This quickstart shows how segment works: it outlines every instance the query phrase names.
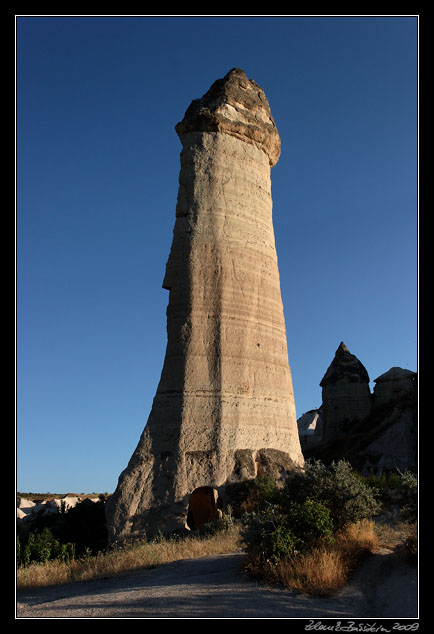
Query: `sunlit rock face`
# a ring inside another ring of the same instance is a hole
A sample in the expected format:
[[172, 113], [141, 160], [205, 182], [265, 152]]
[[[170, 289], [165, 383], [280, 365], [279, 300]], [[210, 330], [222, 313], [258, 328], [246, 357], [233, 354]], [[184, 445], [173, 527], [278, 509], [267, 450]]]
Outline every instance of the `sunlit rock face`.
[[194, 100], [176, 129], [182, 144], [178, 199], [172, 245], [162, 286], [170, 291], [167, 312], [167, 348], [161, 377], [147, 424], [129, 464], [120, 476], [117, 489], [106, 504], [110, 542], [161, 530], [197, 527], [199, 517], [215, 516], [227, 501], [226, 486], [261, 473], [270, 473], [278, 479], [303, 462], [298, 433], [272, 218], [270, 167], [276, 163], [280, 154], [280, 140], [264, 91], [239, 69], [233, 69], [222, 79], [216, 81], [201, 99]]

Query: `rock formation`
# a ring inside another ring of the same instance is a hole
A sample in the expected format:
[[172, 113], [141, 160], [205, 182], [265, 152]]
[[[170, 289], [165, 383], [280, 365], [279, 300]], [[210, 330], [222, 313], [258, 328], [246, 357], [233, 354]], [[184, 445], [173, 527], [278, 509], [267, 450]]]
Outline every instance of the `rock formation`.
[[[66, 512], [82, 501], [78, 496], [70, 496], [66, 495], [61, 498], [52, 498], [40, 501], [36, 503], [25, 498], [17, 497], [17, 520], [34, 520], [41, 516], [45, 516], [60, 512], [61, 510]], [[86, 499], [97, 502], [100, 498], [87, 498]]]
[[173, 239], [163, 284], [169, 291], [167, 318], [168, 343], [162, 373], [148, 421], [137, 447], [106, 506], [109, 542], [151, 533], [158, 528], [164, 531], [194, 527], [215, 516], [226, 501], [226, 486], [266, 471], [279, 478], [288, 470], [303, 464], [298, 434], [272, 219], [270, 169], [280, 156], [280, 140], [264, 91], [240, 69], [233, 69], [222, 79], [217, 80], [202, 98], [193, 101], [176, 129], [182, 144], [179, 190]]
[[351, 354], [345, 344], [341, 342], [330, 365], [320, 383], [322, 390], [322, 409], [324, 424], [324, 441], [329, 442], [350, 430], [354, 423], [366, 417], [371, 410], [371, 395], [369, 387], [369, 378], [367, 370], [355, 355]]
[[[360, 361], [349, 352], [345, 344], [341, 343], [332, 362], [320, 384], [323, 389], [323, 402], [319, 410], [312, 410], [299, 419], [300, 439], [305, 458], [315, 458], [327, 462], [344, 458], [350, 461], [355, 468], [366, 474], [401, 469], [417, 470], [418, 450], [417, 373], [400, 368], [394, 367], [376, 379], [373, 394], [369, 391], [369, 379], [367, 371]], [[323, 418], [323, 433], [309, 434], [309, 415], [320, 411]]]
[[303, 414], [297, 421], [301, 447], [303, 452], [306, 448], [311, 448], [320, 445], [323, 441], [323, 421], [321, 408], [310, 410]]
[[391, 369], [374, 380], [375, 384], [374, 391], [374, 406], [376, 406], [400, 399], [408, 393], [414, 391], [416, 387], [416, 382], [417, 374], [412, 371], [403, 369], [399, 367], [392, 367]]

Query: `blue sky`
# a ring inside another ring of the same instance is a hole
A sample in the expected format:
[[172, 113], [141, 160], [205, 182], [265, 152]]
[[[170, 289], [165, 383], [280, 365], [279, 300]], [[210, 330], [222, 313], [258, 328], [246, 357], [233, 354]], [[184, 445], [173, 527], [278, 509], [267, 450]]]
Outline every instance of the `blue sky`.
[[201, 97], [214, 81], [239, 66], [264, 89], [282, 140], [282, 156], [271, 172], [275, 232], [297, 416], [321, 404], [320, 382], [341, 340], [362, 361], [372, 380], [394, 365], [417, 371], [418, 206], [417, 201], [417, 82], [418, 22], [416, 16], [354, 17], [222, 17], [136, 17], [20, 17], [16, 19], [17, 277], [17, 489], [36, 492], [112, 492], [136, 445], [147, 420], [165, 356], [167, 291], [161, 287], [172, 238], [178, 186], [180, 143], [174, 128], [193, 99]]

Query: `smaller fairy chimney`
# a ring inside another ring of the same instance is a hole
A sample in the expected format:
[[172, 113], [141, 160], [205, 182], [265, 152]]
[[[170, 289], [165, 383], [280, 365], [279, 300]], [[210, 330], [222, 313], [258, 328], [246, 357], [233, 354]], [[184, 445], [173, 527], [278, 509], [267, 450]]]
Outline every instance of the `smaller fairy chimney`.
[[371, 410], [372, 398], [369, 386], [369, 376], [367, 370], [355, 355], [351, 354], [344, 342], [341, 342], [330, 365], [320, 383], [322, 390], [322, 409], [324, 425], [324, 439], [327, 443], [350, 431], [354, 423], [365, 418]]

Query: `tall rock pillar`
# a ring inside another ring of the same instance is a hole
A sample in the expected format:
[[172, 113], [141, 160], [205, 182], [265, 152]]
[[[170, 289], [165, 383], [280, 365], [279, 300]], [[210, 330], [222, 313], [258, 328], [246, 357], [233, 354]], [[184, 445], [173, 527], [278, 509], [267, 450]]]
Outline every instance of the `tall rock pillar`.
[[265, 472], [281, 478], [290, 469], [303, 464], [298, 434], [272, 219], [270, 169], [280, 156], [280, 140], [264, 91], [240, 69], [233, 69], [222, 79], [217, 80], [202, 98], [193, 101], [176, 129], [182, 144], [178, 199], [172, 245], [163, 284], [169, 291], [167, 318], [168, 343], [161, 377], [148, 421], [137, 447], [107, 504], [107, 522], [111, 542], [161, 529], [193, 528], [218, 514], [218, 509], [227, 499], [226, 486]]

